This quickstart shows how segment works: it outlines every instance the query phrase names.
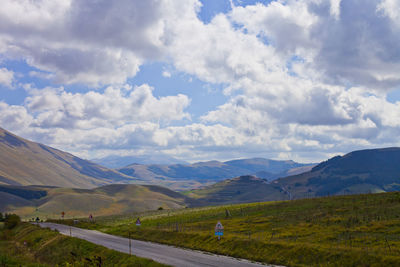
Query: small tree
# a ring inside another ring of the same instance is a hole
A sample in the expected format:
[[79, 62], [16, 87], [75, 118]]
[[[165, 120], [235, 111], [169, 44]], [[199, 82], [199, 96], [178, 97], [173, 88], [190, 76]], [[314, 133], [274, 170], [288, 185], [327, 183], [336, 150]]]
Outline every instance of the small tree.
[[0, 222], [3, 222], [4, 220], [3, 214], [0, 212]]

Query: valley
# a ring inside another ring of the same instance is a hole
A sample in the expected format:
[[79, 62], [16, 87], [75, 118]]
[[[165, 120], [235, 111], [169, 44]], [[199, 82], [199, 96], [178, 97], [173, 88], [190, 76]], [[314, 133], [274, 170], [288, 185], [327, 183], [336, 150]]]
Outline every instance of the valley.
[[58, 218], [63, 210], [70, 217], [88, 216], [89, 213], [97, 216], [113, 215], [162, 209], [172, 210], [178, 208], [297, 199], [324, 196], [387, 192], [400, 190], [400, 148], [389, 148], [355, 151], [342, 156], [337, 156], [318, 164], [300, 164], [293, 161], [281, 161], [258, 158], [234, 160], [224, 162], [212, 161], [189, 164], [157, 165], [132, 164], [116, 171], [76, 157], [68, 153], [26, 140], [4, 130], [0, 130], [0, 171], [3, 179], [0, 185], [0, 211], [17, 213], [25, 218], [39, 217], [48, 218]]
[[[224, 161], [209, 161], [190, 164], [140, 164], [134, 163], [120, 169], [110, 169], [53, 148], [26, 140], [2, 129], [0, 133], [0, 169], [1, 173], [0, 196], [0, 213], [16, 213], [25, 221], [37, 218], [44, 221], [75, 226], [114, 235], [187, 248], [265, 263], [289, 266], [317, 266], [323, 264], [329, 266], [392, 265], [400, 260], [400, 239], [398, 235], [400, 212], [399, 179], [400, 167], [400, 148], [385, 148], [354, 151], [342, 156], [336, 156], [318, 164], [302, 164], [291, 161], [283, 161], [258, 158]], [[224, 226], [223, 238], [219, 241], [214, 235], [213, 230], [219, 220]], [[140, 228], [133, 222], [138, 218], [142, 221]]]
[[144, 180], [149, 183], [159, 184], [179, 191], [197, 188], [215, 183], [226, 179], [233, 178], [244, 175], [253, 175], [271, 181], [281, 177], [285, 177], [289, 175], [293, 175], [309, 171], [316, 164], [302, 164], [289, 160], [287, 161], [273, 160], [261, 158], [253, 158], [249, 159], [241, 159], [222, 162], [220, 161], [213, 161], [199, 162], [191, 164], [173, 164], [169, 165], [153, 164], [144, 165], [135, 163], [116, 170], [121, 173]]

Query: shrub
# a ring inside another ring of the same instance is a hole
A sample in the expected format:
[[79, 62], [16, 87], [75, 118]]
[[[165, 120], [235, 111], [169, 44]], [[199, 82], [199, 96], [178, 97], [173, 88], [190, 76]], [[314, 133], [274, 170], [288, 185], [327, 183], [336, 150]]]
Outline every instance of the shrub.
[[18, 225], [19, 223], [20, 225], [21, 220], [19, 216], [15, 214], [7, 214], [4, 221], [4, 228], [7, 229], [12, 229]]

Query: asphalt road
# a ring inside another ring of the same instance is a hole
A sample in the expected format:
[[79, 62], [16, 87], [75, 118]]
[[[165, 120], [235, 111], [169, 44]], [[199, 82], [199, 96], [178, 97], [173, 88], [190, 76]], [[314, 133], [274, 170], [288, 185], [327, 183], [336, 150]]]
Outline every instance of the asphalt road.
[[[140, 257], [152, 259], [158, 262], [174, 266], [205, 266], [228, 267], [242, 266], [241, 267], [267, 266], [260, 263], [256, 263], [241, 259], [237, 259], [225, 256], [212, 254], [165, 245], [150, 242], [140, 241], [131, 239], [132, 250], [132, 254]], [[129, 253], [129, 239], [111, 235], [92, 230], [80, 229], [82, 228], [71, 227], [71, 235], [105, 247], [125, 253]], [[47, 227], [52, 229], [56, 229], [62, 234], [70, 236], [70, 227], [65, 225], [50, 223], [40, 223], [40, 227]]]

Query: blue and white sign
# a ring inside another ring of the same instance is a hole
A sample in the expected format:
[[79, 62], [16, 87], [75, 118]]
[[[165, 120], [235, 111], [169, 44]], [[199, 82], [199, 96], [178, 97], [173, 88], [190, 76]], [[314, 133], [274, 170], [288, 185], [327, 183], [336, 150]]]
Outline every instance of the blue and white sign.
[[221, 222], [218, 221], [218, 222], [215, 227], [215, 235], [219, 237], [218, 238], [219, 240], [221, 236], [223, 236], [224, 227], [223, 226], [221, 223]]

